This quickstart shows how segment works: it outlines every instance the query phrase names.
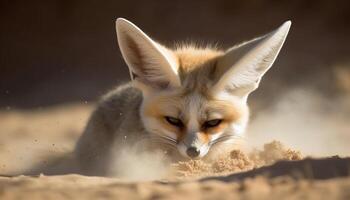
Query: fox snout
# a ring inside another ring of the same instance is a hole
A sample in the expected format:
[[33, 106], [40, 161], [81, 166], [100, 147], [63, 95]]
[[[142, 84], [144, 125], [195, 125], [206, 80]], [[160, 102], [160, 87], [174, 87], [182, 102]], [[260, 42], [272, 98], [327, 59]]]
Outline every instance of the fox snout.
[[182, 156], [194, 159], [195, 158], [200, 158], [205, 156], [208, 152], [209, 148], [209, 144], [208, 142], [203, 140], [200, 135], [203, 133], [189, 133], [191, 134], [186, 134], [182, 141], [179, 142], [178, 149], [180, 153]]

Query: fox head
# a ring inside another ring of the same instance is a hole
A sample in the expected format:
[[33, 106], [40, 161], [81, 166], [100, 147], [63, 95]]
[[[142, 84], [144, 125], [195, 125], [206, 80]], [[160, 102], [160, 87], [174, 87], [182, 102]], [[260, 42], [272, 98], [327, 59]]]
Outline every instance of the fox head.
[[287, 36], [291, 24], [288, 20], [276, 30], [266, 35], [230, 48], [224, 51], [211, 48], [198, 48], [192, 45], [183, 45], [174, 49], [167, 48], [154, 41], [136, 26], [127, 20], [120, 18], [116, 20], [116, 28], [119, 46], [124, 59], [128, 66], [133, 84], [142, 91], [143, 101], [140, 110], [140, 115], [144, 126], [147, 132], [161, 139], [166, 143], [176, 148], [182, 156], [189, 158], [201, 158], [207, 154], [210, 148], [218, 144], [234, 140], [243, 134], [249, 119], [249, 110], [247, 104], [247, 96], [257, 88], [262, 77], [274, 62]]

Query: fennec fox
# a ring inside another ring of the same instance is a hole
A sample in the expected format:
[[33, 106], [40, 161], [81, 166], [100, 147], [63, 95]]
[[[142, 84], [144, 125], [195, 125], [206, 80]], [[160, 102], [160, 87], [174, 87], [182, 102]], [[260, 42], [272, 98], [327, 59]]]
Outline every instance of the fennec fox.
[[112, 149], [123, 146], [123, 144], [134, 145], [141, 141], [150, 141], [155, 147], [172, 149], [170, 157], [195, 158], [203, 158], [215, 148], [219, 148], [225, 143], [229, 143], [242, 136], [247, 125], [249, 114], [247, 103], [247, 96], [257, 88], [262, 77], [274, 62], [287, 36], [291, 24], [288, 20], [276, 30], [266, 35], [230, 48], [224, 51], [209, 47], [201, 48], [189, 44], [181, 45], [173, 49], [168, 48], [154, 41], [137, 27], [125, 19], [119, 18], [116, 22], [116, 28], [119, 46], [123, 57], [130, 71], [131, 83], [120, 86], [103, 97], [90, 119], [85, 130], [78, 143], [75, 152], [80, 166], [84, 173], [94, 175], [107, 175], [108, 165], [112, 155]]

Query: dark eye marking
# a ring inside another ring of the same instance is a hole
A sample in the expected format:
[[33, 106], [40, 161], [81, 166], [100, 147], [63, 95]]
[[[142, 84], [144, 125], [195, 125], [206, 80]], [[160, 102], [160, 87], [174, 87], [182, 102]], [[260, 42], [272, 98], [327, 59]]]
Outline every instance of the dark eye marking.
[[170, 124], [177, 127], [182, 128], [184, 125], [180, 119], [168, 116], [165, 116], [166, 121]]
[[202, 126], [204, 127], [202, 128], [210, 128], [218, 126], [223, 120], [221, 119], [213, 119], [215, 120], [211, 120], [204, 122]]

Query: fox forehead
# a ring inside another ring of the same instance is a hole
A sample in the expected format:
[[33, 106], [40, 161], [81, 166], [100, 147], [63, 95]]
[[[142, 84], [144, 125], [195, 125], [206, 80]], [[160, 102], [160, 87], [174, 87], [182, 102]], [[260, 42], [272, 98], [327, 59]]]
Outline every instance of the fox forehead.
[[216, 63], [217, 59], [225, 53], [222, 51], [211, 47], [201, 48], [196, 47], [193, 45], [183, 45], [174, 50], [173, 53], [177, 60], [176, 64], [178, 69], [178, 75], [180, 79], [182, 87], [187, 90], [184, 92], [190, 93], [196, 90], [200, 91], [202, 95], [208, 94], [207, 88], [208, 89], [212, 83], [212, 78]]
[[187, 44], [179, 46], [174, 50], [172, 51], [176, 58], [177, 58], [179, 66], [183, 71], [184, 72], [189, 72], [199, 67], [202, 67], [210, 61], [215, 59], [223, 55], [224, 53], [223, 51], [216, 48], [212, 47], [209, 46], [204, 48], [196, 47], [195, 45], [191, 44]]

